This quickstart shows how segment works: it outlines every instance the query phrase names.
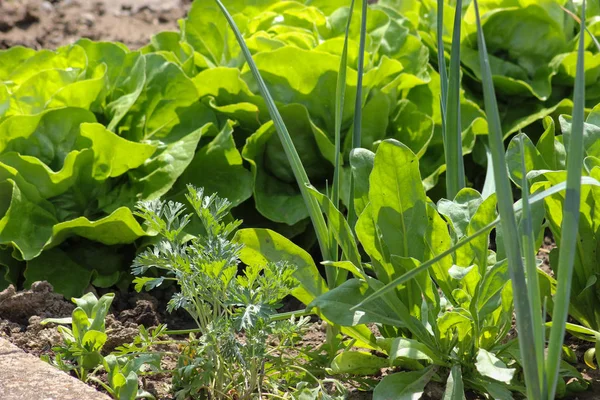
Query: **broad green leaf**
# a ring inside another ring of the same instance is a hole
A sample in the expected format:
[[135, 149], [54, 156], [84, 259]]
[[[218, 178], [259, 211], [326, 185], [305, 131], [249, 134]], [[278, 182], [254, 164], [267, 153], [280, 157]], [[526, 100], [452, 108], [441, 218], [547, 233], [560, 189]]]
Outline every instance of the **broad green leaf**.
[[376, 223], [372, 210], [372, 206], [369, 202], [359, 217], [355, 228], [356, 234], [364, 250], [369, 256], [377, 277], [380, 281], [385, 283], [389, 282], [394, 274], [394, 269], [391, 263], [390, 255], [386, 245], [382, 240], [381, 233]]
[[[180, 21], [180, 26], [183, 38], [198, 52], [204, 56], [207, 64], [211, 67], [239, 62], [240, 50], [234, 37], [229, 30], [227, 22], [216, 3], [210, 2], [194, 2], [188, 14], [186, 19]], [[255, 16], [269, 5], [276, 2], [272, 0], [257, 0], [245, 1], [235, 0], [227, 2], [227, 7], [230, 13], [235, 16], [237, 24], [242, 23], [242, 27], [245, 27], [249, 19]]]
[[75, 149], [89, 148], [93, 151], [94, 157], [94, 161], [92, 173], [93, 178], [97, 180], [102, 180], [119, 176], [130, 170], [140, 166], [156, 152], [157, 148], [155, 145], [131, 142], [116, 135], [97, 123], [82, 123], [80, 126], [80, 134], [75, 143]]
[[47, 109], [64, 107], [68, 106], [89, 109], [92, 104], [102, 92], [105, 83], [106, 65], [100, 65], [94, 71], [90, 79], [81, 79], [80, 71], [76, 69], [68, 69], [64, 70], [54, 69], [42, 71], [21, 84], [11, 95], [10, 106], [5, 115], [30, 115], [37, 114]]
[[186, 42], [182, 41], [181, 35], [177, 32], [164, 31], [152, 36], [149, 44], [140, 49], [143, 54], [154, 53], [158, 53], [166, 57], [170, 57], [170, 61], [174, 62], [180, 65], [187, 75], [191, 77], [196, 75], [199, 68], [207, 68], [206, 62], [201, 62], [199, 57], [197, 57], [192, 46]]
[[545, 131], [537, 142], [536, 147], [549, 169], [555, 170], [564, 169], [566, 165], [566, 156], [564, 144], [556, 140], [555, 135], [555, 129], [554, 120], [549, 117], [545, 117], [544, 120]]
[[378, 373], [380, 370], [388, 365], [386, 359], [377, 356], [370, 353], [355, 351], [345, 351], [336, 356], [333, 360], [330, 367], [332, 374], [346, 374], [344, 373], [359, 375], [372, 375]]
[[[544, 159], [527, 135], [521, 133], [514, 136], [511, 140], [506, 153], [506, 157], [509, 174], [511, 179], [516, 186], [520, 187], [523, 174], [527, 175], [530, 171], [537, 170], [548, 170], [549, 168]], [[523, 140], [525, 165], [522, 164], [521, 159], [522, 158], [520, 146], [520, 140]]]
[[[53, 227], [58, 221], [53, 213], [48, 210], [49, 206], [45, 200], [28, 197], [26, 192], [22, 191], [12, 179], [0, 181], [0, 244], [9, 244], [14, 246], [24, 260], [30, 260], [38, 255], [51, 236]], [[24, 224], [22, 219], [26, 215], [28, 222]]]
[[390, 399], [401, 400], [416, 400], [420, 399], [426, 386], [436, 370], [430, 367], [421, 371], [405, 372], [398, 372], [384, 377], [373, 391], [373, 400], [386, 400]]
[[[247, 141], [242, 153], [244, 158], [249, 161], [254, 175], [254, 197], [257, 209], [270, 220], [292, 225], [308, 217], [308, 211], [304, 204], [304, 200], [295, 180], [293, 173], [272, 122], [268, 122], [256, 131]], [[312, 184], [319, 188], [332, 173], [333, 151], [333, 145], [321, 130], [313, 124], [305, 108], [295, 103], [281, 108], [280, 113], [287, 127], [305, 169]]]
[[[553, 17], [561, 10], [557, 7], [545, 7], [545, 4], [530, 4], [525, 7], [511, 7], [505, 6], [487, 14], [482, 8], [482, 22], [483, 30], [490, 55], [490, 65], [495, 85], [501, 95], [535, 96], [541, 100], [547, 99], [551, 93], [551, 78], [558, 71], [551, 64], [552, 56], [565, 52], [569, 38], [563, 30], [562, 19], [558, 20]], [[471, 6], [465, 19], [468, 23], [465, 38], [462, 42], [462, 61], [477, 78], [481, 79], [482, 75], [477, 58], [473, 7]], [[527, 19], [527, 28], [519, 23]], [[505, 51], [505, 57], [493, 56]], [[527, 29], [528, 36], [522, 36], [523, 29]]]
[[114, 298], [114, 294], [110, 293], [102, 296], [93, 307], [92, 311], [89, 315], [93, 320], [90, 326], [90, 330], [97, 330], [103, 332], [105, 329], [105, 320], [112, 302]]
[[[308, 51], [288, 46], [269, 52], [257, 53], [254, 58], [260, 72], [265, 78], [267, 86], [275, 101], [287, 104], [294, 103], [304, 105], [314, 123], [326, 132], [329, 137], [333, 139], [334, 123], [335, 97], [338, 71], [340, 63], [339, 57], [329, 54], [316, 51]], [[350, 121], [352, 115], [356, 92], [356, 71], [348, 69], [346, 77], [346, 86], [344, 107], [342, 117], [342, 123]], [[250, 78], [250, 72], [244, 69], [242, 77], [253, 92], [257, 92], [256, 84]]]
[[84, 72], [87, 66], [87, 58], [83, 48], [76, 45], [64, 46], [55, 51], [47, 50], [42, 50], [32, 53], [25, 51], [21, 48], [17, 50], [3, 52], [2, 59], [14, 59], [5, 64], [3, 63], [3, 80], [9, 83], [12, 90], [18, 89], [18, 87], [31, 78], [40, 73], [46, 71], [56, 70]]
[[481, 375], [485, 376], [504, 383], [509, 384], [513, 378], [515, 372], [515, 368], [507, 368], [503, 362], [492, 353], [480, 348], [477, 355], [477, 359], [475, 366]]
[[217, 193], [222, 197], [226, 198], [235, 206], [248, 199], [252, 194], [252, 173], [244, 167], [241, 155], [235, 145], [233, 134], [233, 128], [231, 123], [227, 123], [214, 139], [195, 154], [194, 158], [173, 187], [172, 191], [182, 193], [187, 191], [186, 185], [191, 184], [197, 187], [203, 187], [206, 193]]
[[442, 338], [452, 338], [454, 330], [456, 331], [459, 341], [463, 341], [466, 336], [471, 333], [473, 326], [473, 321], [468, 312], [460, 308], [453, 311], [442, 314], [437, 320], [437, 326]]
[[288, 261], [297, 268], [295, 276], [300, 282], [300, 286], [293, 295], [305, 304], [309, 303], [316, 297], [324, 293], [327, 289], [326, 283], [321, 277], [311, 256], [304, 250], [296, 245], [288, 239], [275, 232], [265, 229], [242, 229], [236, 232], [234, 241], [244, 245], [240, 252], [240, 258], [246, 265], [262, 265], [268, 262]]
[[419, 157], [423, 156], [434, 132], [434, 127], [433, 120], [427, 115], [421, 112], [416, 105], [408, 100], [400, 100], [396, 107], [393, 117], [391, 121], [391, 125], [388, 131], [391, 132], [388, 137], [398, 140], [409, 148]]
[[416, 340], [404, 338], [393, 338], [391, 341], [388, 354], [390, 359], [390, 366], [396, 358], [407, 358], [417, 360], [424, 360], [438, 364], [443, 364], [443, 361], [441, 360], [425, 345]]
[[481, 204], [483, 200], [480, 194], [475, 189], [465, 188], [458, 192], [453, 200], [442, 199], [438, 201], [437, 206], [438, 212], [447, 218], [452, 225], [455, 236], [454, 241], [458, 240], [467, 235], [467, 227]]
[[107, 129], [114, 131], [125, 116], [138, 100], [145, 86], [147, 77], [146, 64], [146, 58], [139, 53], [127, 53], [115, 82], [112, 91], [109, 91], [106, 99], [105, 114], [110, 121], [107, 126]]
[[73, 336], [77, 342], [81, 342], [85, 334], [89, 329], [91, 323], [85, 311], [78, 307], [72, 312], [72, 330]]
[[96, 122], [95, 116], [91, 112], [77, 108], [64, 108], [56, 110], [52, 110], [32, 116], [15, 116], [3, 120], [0, 124], [0, 154], [13, 151], [23, 155], [36, 157], [54, 171], [58, 171], [62, 168], [67, 154], [76, 148], [76, 143], [79, 137], [80, 125], [86, 122]]
[[77, 297], [83, 294], [83, 290], [89, 285], [93, 271], [88, 270], [71, 260], [62, 250], [57, 249], [53, 249], [44, 252], [43, 256], [28, 261], [26, 269], [24, 273], [25, 277], [25, 285], [27, 286], [36, 281], [47, 281], [51, 283], [57, 293], [61, 293], [66, 297]]
[[10, 75], [14, 73], [19, 67], [23, 63], [35, 55], [37, 52], [33, 49], [20, 46], [13, 46], [0, 52], [0, 80], [5, 81], [10, 80]]
[[239, 129], [247, 130], [253, 132], [270, 119], [269, 118], [265, 102], [261, 97], [251, 92], [246, 82], [241, 79], [241, 73], [237, 68], [218, 67], [205, 70], [201, 72], [192, 79], [199, 94], [200, 98], [209, 100], [209, 105], [218, 113], [232, 120], [239, 122]]
[[[71, 301], [78, 307], [84, 310], [89, 319], [91, 320], [94, 307], [98, 304], [98, 299], [94, 293], [89, 292], [78, 298], [72, 298]], [[114, 298], [114, 295], [111, 296]]]
[[399, 319], [395, 311], [382, 299], [375, 300], [367, 305], [355, 311], [349, 311], [350, 308], [360, 303], [366, 296], [370, 290], [367, 284], [356, 279], [350, 279], [341, 285], [321, 295], [314, 300], [308, 306], [310, 309], [316, 307], [326, 318], [336, 324], [343, 326], [352, 326], [361, 325], [369, 323], [382, 323], [397, 326], [405, 326], [404, 322]]
[[106, 333], [95, 330], [91, 328], [85, 334], [82, 339], [82, 344], [87, 347], [88, 345], [91, 351], [97, 351], [101, 349], [105, 343], [107, 339]]
[[447, 381], [443, 400], [465, 400], [464, 385], [462, 377], [462, 373], [460, 365], [454, 365], [451, 369]]
[[420, 177], [417, 158], [407, 147], [397, 141], [389, 140], [381, 143], [375, 156], [374, 167], [370, 177], [369, 197], [373, 213], [384, 240], [390, 250], [396, 255], [415, 258], [419, 260], [423, 259], [425, 248], [424, 239], [428, 223], [425, 192]]
[[52, 228], [52, 238], [47, 242], [47, 247], [53, 247], [61, 243], [68, 238], [73, 236], [77, 236], [85, 238], [108, 245], [112, 245], [124, 243], [131, 243], [146, 234], [133, 215], [130, 209], [126, 207], [120, 207], [109, 215], [95, 221], [91, 221], [84, 217], [77, 218], [56, 224]]
[[487, 269], [477, 288], [477, 310], [479, 315], [483, 318], [491, 313], [501, 305], [501, 300], [502, 291], [507, 283], [509, 283], [508, 269], [508, 265], [504, 259], [503, 261]]

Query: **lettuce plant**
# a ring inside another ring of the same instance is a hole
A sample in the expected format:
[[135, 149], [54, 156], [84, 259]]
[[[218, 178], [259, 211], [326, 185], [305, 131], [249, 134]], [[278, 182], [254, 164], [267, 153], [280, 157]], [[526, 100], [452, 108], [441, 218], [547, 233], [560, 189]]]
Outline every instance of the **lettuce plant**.
[[[570, 113], [573, 106], [572, 98], [576, 66], [578, 43], [580, 32], [578, 24], [567, 12], [576, 15], [580, 14], [581, 3], [560, 0], [540, 1], [521, 0], [517, 1], [482, 1], [480, 6], [482, 27], [488, 40], [490, 65], [497, 93], [502, 125], [505, 137], [546, 116], [556, 113]], [[465, 85], [476, 101], [481, 99], [482, 72], [479, 65], [474, 6], [473, 1], [465, 1], [462, 5], [463, 22], [461, 37], [462, 71], [465, 76]], [[600, 55], [594, 41], [589, 36], [584, 40], [586, 84], [586, 105], [592, 107], [598, 102], [598, 62]], [[429, 0], [422, 5], [428, 12], [421, 10], [420, 33], [423, 40], [434, 51], [435, 35], [439, 23], [435, 18], [435, 1]], [[452, 42], [455, 2], [445, 1], [444, 15], [440, 25], [446, 50]], [[596, 20], [591, 19], [591, 32], [596, 32]], [[526, 29], [528, 34], [523, 34], [523, 20], [528, 20]], [[597, 14], [587, 12], [592, 19]]]
[[[379, 141], [391, 137], [402, 141], [423, 158], [430, 143], [442, 143], [439, 128], [432, 115], [421, 111], [420, 96], [406, 97], [403, 93], [431, 82], [426, 47], [421, 43], [414, 19], [399, 13], [397, 7], [385, 3], [369, 6], [365, 21], [365, 50], [368, 54], [363, 64], [362, 94], [355, 108], [357, 72], [360, 56], [355, 50], [360, 40], [361, 10], [350, 11], [349, 2], [312, 3], [308, 5], [298, 2], [245, 2], [225, 1], [224, 5], [232, 16], [275, 103], [281, 104], [280, 111], [312, 184], [324, 190], [334, 171], [336, 122], [339, 126], [342, 155], [346, 178], [342, 180], [342, 200], [348, 205], [349, 177], [347, 160], [356, 128], [352, 110], [361, 111], [360, 140], [354, 138], [355, 146], [373, 149]], [[240, 122], [236, 129], [244, 137], [251, 135], [244, 146], [243, 157], [250, 162], [255, 178], [254, 197], [258, 211], [271, 220], [287, 224], [296, 224], [308, 216], [301, 194], [294, 181], [292, 171], [266, 114], [264, 102], [252, 93], [260, 92], [251, 72], [244, 64], [238, 44], [222, 28], [207, 30], [223, 18], [214, 12], [215, 4], [197, 1], [182, 24], [182, 39], [193, 47], [213, 67], [199, 73], [214, 77], [214, 87], [207, 94], [217, 113]], [[432, 188], [443, 169], [443, 159], [431, 156], [431, 164], [423, 162]], [[336, 116], [336, 101], [344, 97], [342, 112]], [[466, 153], [473, 147], [474, 136], [470, 133], [471, 140], [466, 142]], [[465, 127], [472, 124], [473, 113], [466, 115]], [[347, 64], [340, 62], [346, 48]], [[347, 27], [348, 15], [357, 14]], [[436, 107], [438, 93], [431, 96]], [[339, 93], [340, 82], [344, 86]]]
[[[49, 280], [58, 291], [68, 297], [80, 295], [90, 283], [100, 287], [109, 287], [127, 278], [124, 268], [130, 261], [132, 248], [126, 246], [147, 235], [130, 211], [137, 201], [157, 198], [169, 192], [175, 197], [184, 189], [178, 178], [221, 191], [238, 204], [251, 196], [252, 180], [250, 172], [243, 168], [241, 155], [235, 146], [230, 123], [220, 124], [210, 107], [202, 103], [195, 83], [187, 76], [179, 62], [163, 52], [147, 53], [130, 51], [120, 44], [83, 40], [55, 51], [44, 50], [38, 51], [17, 47], [0, 52], [0, 132], [0, 198], [0, 245], [6, 257], [0, 262], [4, 283], [16, 283], [16, 277], [24, 270], [25, 284], [38, 280]], [[219, 173], [182, 175], [190, 167], [210, 169]], [[236, 185], [222, 185], [233, 179], [237, 181]]]

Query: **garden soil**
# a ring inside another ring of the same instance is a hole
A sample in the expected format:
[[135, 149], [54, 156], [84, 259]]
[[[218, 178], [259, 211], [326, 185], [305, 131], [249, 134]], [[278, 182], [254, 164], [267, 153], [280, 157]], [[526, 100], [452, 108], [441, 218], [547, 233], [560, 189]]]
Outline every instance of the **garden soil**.
[[[35, 282], [29, 290], [17, 291], [12, 285], [0, 293], [0, 336], [27, 352], [36, 356], [53, 355], [52, 347], [63, 342], [55, 324], [42, 325], [41, 321], [46, 318], [57, 318], [70, 317], [74, 307], [73, 303], [65, 299], [62, 295], [54, 293], [51, 285], [46, 282]], [[171, 291], [153, 291], [158, 297], [145, 293], [116, 293], [109, 314], [106, 319], [106, 331], [109, 338], [102, 351], [107, 354], [117, 347], [132, 341], [139, 331], [140, 325], [150, 328], [165, 322], [170, 329], [187, 329], [195, 327], [192, 321], [184, 312], [164, 313]], [[141, 386], [155, 395], [158, 400], [172, 400], [169, 393], [170, 377], [166, 374], [141, 377]], [[325, 339], [325, 324], [316, 321], [306, 332], [298, 346], [317, 348]], [[371, 394], [354, 391], [349, 398], [353, 400], [371, 399]], [[175, 360], [167, 357], [163, 361], [163, 370], [175, 368]], [[177, 352], [177, 345], [159, 350]], [[99, 298], [104, 293], [96, 293]], [[287, 303], [296, 304], [295, 300]]]
[[0, 0], [0, 49], [21, 45], [37, 49], [44, 48], [52, 49], [72, 43], [81, 37], [102, 41], [120, 41], [134, 50], [148, 43], [152, 35], [167, 30], [178, 30], [177, 20], [183, 17], [189, 8], [191, 0]]

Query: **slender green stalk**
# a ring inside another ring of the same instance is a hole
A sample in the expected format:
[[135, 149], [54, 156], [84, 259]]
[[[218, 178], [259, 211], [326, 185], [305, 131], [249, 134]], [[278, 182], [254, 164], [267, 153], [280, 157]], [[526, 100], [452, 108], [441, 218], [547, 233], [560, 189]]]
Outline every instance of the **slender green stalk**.
[[[353, 14], [355, 1], [352, 0], [349, 11], [345, 32], [344, 42], [336, 85], [335, 124], [335, 130], [334, 134], [335, 140], [335, 151], [334, 172], [332, 190], [332, 202], [338, 210], [339, 208], [340, 186], [340, 175], [342, 166], [341, 161], [341, 130], [343, 115], [346, 86], [348, 45], [350, 28]], [[329, 287], [333, 288], [344, 282], [338, 282], [346, 279], [345, 274], [340, 274], [337, 268], [326, 267], [327, 281]], [[333, 233], [332, 229], [329, 229], [330, 233], [329, 244], [330, 242], [330, 255], [334, 257], [331, 261], [338, 261], [338, 244]]]
[[[598, 50], [599, 52], [600, 50], [600, 42], [596, 38], [593, 33], [589, 30], [587, 26], [586, 27], [582, 27], [581, 32], [586, 31], [595, 45]], [[577, 23], [581, 25], [581, 21], [577, 15], [573, 13], [573, 12], [562, 6], [561, 7], [564, 12], [565, 12], [574, 19]]]
[[519, 235], [513, 207], [513, 197], [506, 165], [503, 136], [490, 65], [479, 13], [478, 1], [474, 0], [477, 26], [477, 33], [479, 54], [481, 70], [485, 109], [488, 120], [490, 149], [494, 168], [494, 178], [497, 189], [498, 205], [504, 242], [509, 268], [509, 272], [512, 283], [518, 333], [528, 397], [530, 399], [541, 399], [541, 391], [538, 368], [543, 366], [538, 366], [536, 358], [525, 356], [531, 349], [535, 349], [535, 338], [533, 330], [533, 312], [527, 290], [527, 285], [518, 239]]
[[[443, 39], [443, 24], [444, 4], [444, 0], [437, 0], [437, 47], [438, 67], [440, 76], [441, 92], [441, 105], [443, 120], [446, 113], [447, 98], [448, 90], [448, 82], [447, 69], [445, 59]], [[443, 130], [445, 126], [444, 120], [442, 126]]]
[[[521, 182], [523, 211], [522, 214], [522, 229], [523, 233], [522, 244], [522, 249], [524, 254], [528, 293], [531, 303], [530, 307], [533, 312], [533, 329], [535, 340], [535, 355], [538, 366], [544, 365], [544, 357], [545, 331], [540, 293], [539, 281], [536, 262], [535, 238], [531, 213], [531, 208], [529, 204], [529, 184], [526, 176], [525, 159], [525, 150], [522, 133], [520, 134], [519, 141], [522, 170], [522, 178]], [[541, 385], [542, 392], [546, 391], [544, 382], [545, 378], [543, 368], [538, 368], [538, 378]], [[543, 399], [548, 395], [543, 392]]]
[[577, 245], [581, 189], [582, 162], [584, 154], [583, 143], [585, 96], [584, 41], [585, 19], [585, 0], [582, 3], [581, 18], [581, 33], [579, 37], [579, 43], [574, 92], [574, 101], [572, 121], [572, 129], [569, 141], [567, 167], [567, 187], [563, 209], [563, 217], [561, 229], [557, 290], [555, 296], [552, 320], [553, 322], [550, 334], [546, 364], [546, 373], [548, 381], [548, 398], [553, 400], [558, 380], [561, 354], [569, 308], [573, 268]]
[[[351, 145], [351, 148], [354, 149], [361, 146], [362, 107], [363, 78], [366, 35], [366, 30], [368, 7], [368, 0], [362, 0], [362, 7], [360, 36], [357, 72], [357, 91], [356, 95], [353, 125], [353, 133]], [[354, 178], [351, 173], [350, 184], [350, 194], [349, 199], [348, 222], [353, 231], [358, 217], [354, 205]]]
[[280, 140], [283, 146], [286, 155], [289, 161], [311, 219], [323, 258], [327, 260], [332, 259], [330, 252], [329, 239], [329, 234], [324, 217], [317, 202], [310, 194], [307, 187], [310, 183], [306, 172], [289, 133], [271, 95], [257, 67], [247, 46], [244, 41], [243, 37], [231, 15], [220, 0], [215, 0], [228, 22], [235, 35], [237, 41], [252, 73], [257, 82], [260, 92], [264, 99]]
[[[448, 199], [453, 199], [456, 195], [465, 185], [465, 181], [464, 164], [462, 154], [462, 137], [460, 101], [460, 47], [462, 12], [462, 0], [457, 0], [455, 13], [451, 52], [448, 91], [445, 107], [446, 113], [443, 122], [446, 126], [443, 130], [445, 134], [446, 177], [447, 195]], [[438, 40], [440, 40], [439, 33], [440, 30], [438, 26]], [[443, 57], [443, 42], [442, 45], [442, 59]]]
[[335, 122], [335, 129], [334, 133], [335, 139], [335, 166], [332, 190], [332, 201], [336, 208], [339, 208], [340, 177], [341, 163], [340, 157], [341, 151], [341, 128], [343, 116], [344, 104], [346, 88], [347, 62], [349, 34], [354, 8], [355, 0], [351, 0], [350, 8], [345, 31], [344, 43], [340, 61], [339, 70], [336, 85]]

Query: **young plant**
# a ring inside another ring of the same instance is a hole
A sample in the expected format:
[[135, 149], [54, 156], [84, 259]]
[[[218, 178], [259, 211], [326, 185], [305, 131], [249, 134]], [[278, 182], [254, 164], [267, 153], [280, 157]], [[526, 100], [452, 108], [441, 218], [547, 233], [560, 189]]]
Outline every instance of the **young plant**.
[[[56, 354], [52, 364], [64, 371], [74, 371], [78, 378], [85, 382], [88, 378], [88, 373], [103, 364], [102, 348], [108, 339], [105, 328], [105, 319], [114, 297], [112, 293], [106, 294], [99, 299], [92, 293], [88, 293], [80, 298], [73, 298], [72, 301], [77, 305], [70, 318], [51, 318], [43, 320], [42, 324], [52, 323], [61, 324], [58, 328], [65, 344], [52, 348]], [[62, 325], [72, 325], [71, 329]]]
[[[150, 229], [158, 233], [161, 239], [159, 243], [139, 254], [133, 265], [133, 274], [140, 275], [152, 268], [160, 270], [165, 275], [158, 278], [142, 277], [135, 280], [137, 290], [155, 288], [167, 280], [175, 280], [181, 290], [174, 294], [168, 305], [169, 312], [181, 308], [187, 311], [197, 324], [200, 335], [197, 339], [192, 333], [189, 343], [183, 347], [173, 379], [176, 398], [198, 397], [250, 399], [266, 390], [281, 390], [276, 383], [286, 369], [284, 360], [278, 361], [274, 353], [279, 347], [270, 345], [270, 336], [278, 336], [282, 347], [297, 336], [307, 321], [306, 317], [296, 321], [272, 319], [281, 302], [298, 284], [294, 276], [297, 268], [288, 262], [268, 263], [263, 261], [248, 266], [238, 275], [239, 255], [244, 246], [229, 240], [241, 221], [229, 219], [230, 202], [215, 195], [206, 196], [202, 190], [188, 186], [187, 200], [195, 213], [186, 214], [184, 204], [159, 200], [140, 203], [138, 215], [144, 219]], [[196, 237], [189, 237], [183, 230], [193, 218], [200, 219], [204, 233]]]
[[[98, 300], [94, 294], [90, 292], [81, 297], [71, 299], [78, 306], [73, 312], [71, 318], [51, 318], [43, 320], [42, 324], [52, 323], [61, 324], [58, 329], [63, 338], [64, 344], [53, 348], [55, 355], [53, 361], [46, 357], [47, 361], [66, 372], [74, 371], [78, 378], [85, 382], [94, 381], [100, 385], [116, 400], [134, 400], [138, 398], [155, 398], [149, 393], [138, 388], [138, 373], [141, 367], [146, 364], [153, 364], [156, 368], [160, 367], [160, 354], [146, 354], [138, 356], [117, 357], [112, 354], [105, 356], [101, 354], [102, 349], [107, 340], [107, 335], [105, 327], [105, 319], [114, 297], [112, 293], [105, 294]], [[93, 375], [102, 368], [108, 373], [106, 382]], [[72, 330], [62, 325], [67, 324], [72, 325]], [[162, 330], [156, 330], [155, 336], [159, 335]], [[142, 333], [146, 332], [143, 325], [140, 329]]]
[[103, 358], [103, 365], [104, 369], [107, 373], [106, 382], [94, 377], [89, 378], [101, 386], [116, 400], [133, 400], [141, 398], [156, 399], [152, 394], [146, 391], [140, 390], [138, 382], [138, 374], [143, 365], [153, 365], [156, 370], [160, 368], [160, 354], [149, 354], [132, 357], [120, 357], [110, 354]]

